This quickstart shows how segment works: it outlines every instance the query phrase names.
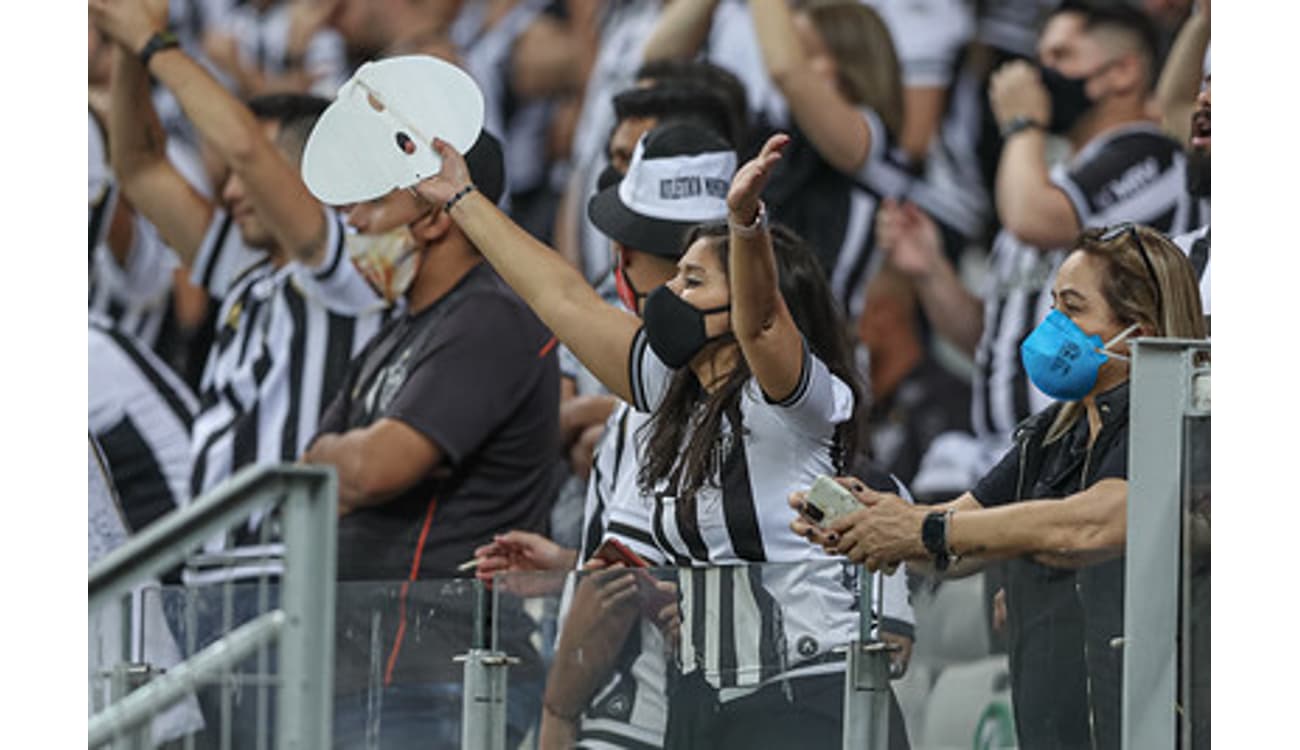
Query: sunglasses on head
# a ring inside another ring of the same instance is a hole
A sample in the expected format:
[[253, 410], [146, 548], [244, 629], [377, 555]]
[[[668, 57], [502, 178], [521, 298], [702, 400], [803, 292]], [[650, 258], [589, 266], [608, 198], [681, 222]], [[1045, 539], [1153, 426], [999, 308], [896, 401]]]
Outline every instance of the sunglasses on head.
[[1136, 244], [1143, 262], [1147, 269], [1151, 279], [1156, 296], [1158, 320], [1163, 320], [1163, 303], [1160, 283], [1154, 268], [1136, 225], [1130, 222], [1125, 222], [1109, 229], [1098, 238], [1100, 242], [1109, 242], [1122, 236], [1129, 238]]

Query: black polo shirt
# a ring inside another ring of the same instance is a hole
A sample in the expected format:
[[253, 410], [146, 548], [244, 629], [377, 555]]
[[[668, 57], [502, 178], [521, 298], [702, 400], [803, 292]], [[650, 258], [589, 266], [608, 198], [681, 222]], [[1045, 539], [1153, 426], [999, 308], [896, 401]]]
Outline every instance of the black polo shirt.
[[[1123, 597], [1124, 563], [1122, 558], [1075, 570], [1046, 567], [1027, 556], [1008, 561], [1006, 585], [1012, 690], [1021, 747], [1048, 748], [1092, 748], [1090, 723], [1096, 735], [1096, 748], [1119, 748], [1122, 661], [1120, 652], [1111, 648], [1109, 640], [1123, 633]], [[1042, 442], [1061, 405], [1056, 404], [1027, 421], [1017, 435], [1017, 443], [971, 492], [985, 508], [1023, 500], [1065, 498], [1108, 478], [1127, 479], [1129, 387], [1127, 381], [1095, 398], [1103, 425], [1096, 440], [1089, 449], [1087, 418], [1082, 415], [1065, 436], [1045, 447]]]

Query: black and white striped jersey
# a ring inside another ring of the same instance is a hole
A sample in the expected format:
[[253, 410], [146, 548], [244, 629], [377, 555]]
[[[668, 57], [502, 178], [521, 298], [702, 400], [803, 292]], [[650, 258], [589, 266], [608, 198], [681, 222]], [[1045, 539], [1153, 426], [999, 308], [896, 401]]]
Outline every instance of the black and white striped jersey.
[[1211, 315], [1210, 235], [1210, 226], [1208, 223], [1203, 226], [1190, 232], [1172, 237], [1172, 241], [1187, 255], [1196, 273], [1199, 283], [1203, 312], [1206, 317]]
[[[1017, 423], [1048, 406], [1052, 400], [1029, 382], [1020, 360], [1019, 345], [1051, 308], [1051, 284], [1066, 253], [1065, 249], [1039, 249], [1026, 244], [1004, 229], [995, 238], [989, 260], [989, 273], [984, 294], [984, 328], [976, 351], [972, 399], [972, 425], [977, 436], [1007, 443]], [[1198, 206], [1185, 191], [1185, 158], [1179, 145], [1150, 124], [1140, 123], [1121, 126], [1099, 136], [1066, 162], [1058, 164], [1051, 172], [1052, 184], [1066, 195], [1084, 228], [1108, 226], [1128, 221], [1144, 224], [1168, 234], [1179, 234], [1200, 223]]]
[[[683, 625], [677, 654], [684, 674], [699, 669], [726, 701], [774, 679], [842, 670], [842, 657], [831, 650], [858, 637], [857, 566], [833, 557], [790, 530], [789, 494], [810, 487], [819, 475], [833, 475], [832, 447], [835, 427], [853, 415], [853, 392], [805, 348], [801, 382], [782, 402], [770, 403], [754, 380], [745, 385], [738, 409], [727, 417], [720, 437], [721, 475], [698, 491], [693, 505], [681, 504], [667, 481], [648, 499], [652, 539], [670, 563], [683, 569], [678, 578]], [[634, 339], [630, 373], [637, 410], [652, 411], [664, 396], [674, 373], [652, 352], [642, 329]], [[893, 479], [885, 489], [907, 496], [905, 489]], [[902, 584], [900, 572], [891, 578]]]
[[486, 16], [488, 3], [468, 4], [452, 25], [452, 37], [462, 54], [465, 67], [479, 84], [485, 99], [484, 129], [501, 135], [510, 194], [522, 193], [540, 187], [547, 178], [546, 139], [552, 107], [546, 98], [523, 99], [513, 90], [511, 70], [515, 43], [546, 10], [551, 0], [521, 0], [488, 28]]
[[125, 264], [120, 264], [102, 240], [91, 251], [88, 287], [88, 307], [90, 312], [110, 320], [115, 326], [140, 340], [151, 348], [157, 348], [172, 306], [173, 274], [180, 265], [180, 260], [173, 250], [165, 244], [151, 223], [137, 213], [132, 218], [132, 238]]
[[[262, 11], [256, 3], [242, 3], [230, 8], [223, 17], [216, 19], [216, 26], [238, 42], [241, 64], [273, 76], [284, 75], [293, 67], [287, 57], [292, 20], [292, 9], [288, 3], [274, 3]], [[311, 93], [329, 98], [333, 97], [349, 75], [345, 43], [341, 33], [327, 25], [314, 33], [306, 46], [300, 65], [312, 78]]]
[[112, 480], [118, 492], [128, 528], [132, 533], [189, 500], [190, 431], [199, 403], [186, 385], [142, 342], [121, 331], [109, 321], [92, 313], [88, 321], [88, 429], [104, 454]]
[[351, 263], [343, 246], [343, 226], [336, 212], [327, 209], [327, 257], [317, 269], [293, 261], [277, 269], [266, 255], [226, 283], [225, 275], [214, 271], [212, 252], [227, 242], [242, 242], [222, 211], [215, 215], [193, 271], [193, 282], [205, 285], [213, 296], [221, 299], [213, 342], [199, 388], [201, 410], [193, 427], [191, 492], [197, 497], [248, 464], [296, 461], [316, 432], [318, 420], [342, 382], [350, 361], [387, 319], [388, 310], [383, 300]]

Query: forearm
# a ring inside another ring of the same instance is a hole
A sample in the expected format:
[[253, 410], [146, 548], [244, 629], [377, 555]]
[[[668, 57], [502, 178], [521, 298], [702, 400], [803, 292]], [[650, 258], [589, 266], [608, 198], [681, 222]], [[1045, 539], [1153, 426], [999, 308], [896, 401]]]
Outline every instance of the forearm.
[[939, 127], [947, 100], [947, 88], [942, 86], [915, 86], [903, 88], [904, 106], [904, 119], [900, 145], [910, 158], [918, 162], [923, 162], [927, 157], [930, 143]]
[[792, 14], [787, 0], [751, 0], [750, 7], [757, 39], [765, 67], [770, 77], [778, 84], [791, 73], [806, 66], [802, 45], [794, 30]]
[[737, 230], [733, 225], [729, 238], [729, 282], [732, 301], [731, 314], [733, 331], [740, 344], [757, 341], [771, 330], [782, 305], [775, 261], [770, 235], [767, 231], [755, 231]]
[[339, 514], [343, 515], [359, 508], [381, 504], [390, 497], [379, 497], [372, 491], [370, 479], [367, 475], [366, 447], [364, 441], [359, 439], [358, 431], [320, 435], [313, 443], [303, 457], [304, 463], [328, 465], [334, 466], [338, 480], [339, 502]]
[[1156, 87], [1156, 99], [1160, 107], [1163, 129], [1180, 143], [1186, 142], [1190, 134], [1190, 119], [1201, 84], [1203, 72], [1203, 61], [1210, 42], [1210, 22], [1202, 13], [1194, 13], [1184, 24], [1173, 42]]
[[148, 75], [134, 52], [115, 44], [110, 101], [108, 135], [111, 165], [119, 181], [126, 186], [134, 175], [146, 166], [166, 162], [166, 136], [151, 103]]
[[149, 71], [172, 92], [186, 115], [210, 146], [235, 170], [255, 157], [261, 145], [266, 143], [257, 120], [248, 109], [200, 65], [186, 54], [174, 50], [155, 55], [151, 60]]
[[969, 357], [973, 357], [983, 332], [983, 301], [969, 290], [959, 277], [954, 266], [945, 258], [927, 275], [916, 278], [915, 286], [925, 315], [941, 336], [956, 346]]
[[859, 115], [857, 107], [846, 99], [837, 88], [808, 66], [801, 43], [795, 33], [791, 13], [786, 0], [753, 0], [751, 7], [757, 36], [767, 73], [786, 100], [795, 121], [811, 141], [819, 155], [837, 170], [848, 173], [856, 171], [866, 159], [871, 145], [871, 136], [865, 120]]
[[1080, 231], [1078, 216], [1064, 193], [1052, 183], [1045, 151], [1046, 137], [1040, 129], [1032, 128], [1014, 134], [1005, 141], [999, 163], [996, 181], [997, 213], [1004, 227], [1021, 240], [1037, 248], [1048, 250], [1068, 244]]
[[521, 297], [546, 325], [606, 387], [624, 401], [632, 401], [627, 361], [632, 339], [638, 326], [635, 318], [606, 304], [578, 271], [556, 252], [537, 240], [511, 220], [478, 191], [472, 191], [453, 206], [451, 217], [507, 284]]
[[688, 59], [694, 57], [702, 46], [711, 28], [712, 17], [719, 0], [673, 0], [666, 4], [655, 27], [644, 48], [642, 59], [646, 62], [668, 59]]
[[1020, 226], [1033, 211], [1033, 198], [1036, 193], [1050, 186], [1050, 173], [1046, 158], [1046, 137], [1041, 129], [1028, 129], [1010, 137], [1005, 141], [999, 160], [995, 183], [996, 206], [999, 220], [1005, 225], [1011, 227]]
[[1126, 491], [1110, 488], [1107, 492], [1084, 492], [1059, 500], [1034, 500], [970, 512], [957, 512], [949, 519], [948, 540], [950, 548], [959, 555], [1001, 558], [1027, 554], [1046, 555], [1058, 560], [1074, 559], [1080, 563], [1109, 554], [1123, 547], [1126, 528]]
[[252, 111], [230, 93], [195, 60], [180, 52], [169, 52], [153, 56], [149, 70], [173, 92], [185, 113], [199, 132], [235, 174], [240, 176], [251, 200], [259, 209], [265, 222], [288, 259], [314, 266], [325, 256], [326, 221], [320, 205], [307, 189], [295, 169], [270, 140]]
[[204, 237], [213, 211], [211, 204], [192, 189], [166, 156], [166, 136], [152, 104], [148, 76], [134, 52], [117, 44], [114, 53], [114, 70], [110, 96], [109, 128], [110, 161], [126, 200], [157, 228], [162, 237], [180, 256], [184, 265], [192, 264]]

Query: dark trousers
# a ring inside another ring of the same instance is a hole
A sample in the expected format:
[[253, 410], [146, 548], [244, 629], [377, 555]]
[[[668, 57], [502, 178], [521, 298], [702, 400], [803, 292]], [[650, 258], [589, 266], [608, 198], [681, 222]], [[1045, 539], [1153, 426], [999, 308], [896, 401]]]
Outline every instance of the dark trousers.
[[[669, 709], [665, 746], [671, 750], [784, 750], [788, 748], [840, 748], [842, 743], [845, 676], [839, 673], [774, 682], [745, 697], [723, 703], [718, 701], [716, 692], [697, 672], [676, 678], [670, 690]], [[906, 750], [910, 748], [902, 715], [896, 699], [890, 691], [890, 750]]]

